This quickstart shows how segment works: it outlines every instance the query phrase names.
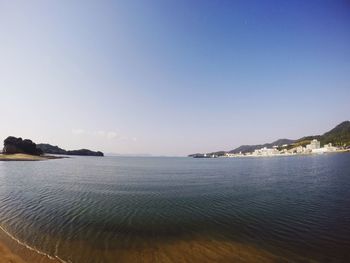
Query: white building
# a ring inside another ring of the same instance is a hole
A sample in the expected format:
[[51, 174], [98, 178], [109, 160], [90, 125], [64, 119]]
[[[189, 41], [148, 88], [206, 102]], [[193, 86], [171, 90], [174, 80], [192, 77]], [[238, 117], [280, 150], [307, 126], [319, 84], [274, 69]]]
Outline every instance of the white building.
[[321, 148], [320, 145], [320, 141], [319, 141], [315, 139], [314, 139], [309, 143], [311, 144], [306, 145], [306, 149], [308, 150], [312, 150], [310, 151]]
[[306, 148], [302, 146], [298, 146], [296, 147], [295, 147], [289, 150], [288, 152], [291, 153], [301, 154], [306, 152]]
[[279, 154], [279, 151], [276, 149], [274, 148], [270, 149], [272, 148], [263, 147], [265, 148], [258, 149], [254, 151], [252, 155], [255, 156], [269, 156]]
[[325, 145], [324, 146], [324, 147], [316, 149], [314, 149], [313, 148], [312, 153], [316, 153], [320, 154], [330, 152], [335, 152], [337, 149], [337, 147], [332, 146], [332, 144], [330, 143]]

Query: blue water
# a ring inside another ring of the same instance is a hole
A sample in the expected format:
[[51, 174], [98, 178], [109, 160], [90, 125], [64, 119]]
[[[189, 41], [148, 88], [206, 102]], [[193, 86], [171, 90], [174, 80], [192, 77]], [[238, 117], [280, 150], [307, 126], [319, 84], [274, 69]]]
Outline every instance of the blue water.
[[264, 158], [224, 158], [210, 159], [138, 157], [81, 157], [35, 162], [0, 162], [0, 225], [15, 238], [35, 249], [68, 262], [182, 262], [180, 255], [185, 255], [188, 262], [218, 261], [229, 262], [237, 258], [237, 246], [242, 252], [238, 259], [243, 262], [308, 262], [313, 260], [317, 262], [350, 262], [350, 153], [325, 155]]

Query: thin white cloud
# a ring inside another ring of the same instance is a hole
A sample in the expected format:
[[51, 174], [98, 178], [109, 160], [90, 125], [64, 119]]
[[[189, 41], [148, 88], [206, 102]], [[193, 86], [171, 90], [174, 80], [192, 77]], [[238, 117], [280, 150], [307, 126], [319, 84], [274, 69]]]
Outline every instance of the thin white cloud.
[[117, 131], [105, 131], [101, 130], [95, 131], [88, 131], [83, 129], [77, 128], [76, 129], [72, 129], [72, 134], [76, 135], [77, 136], [83, 135], [92, 136], [97, 136], [103, 138], [105, 138], [111, 140], [115, 139], [125, 141], [127, 140], [136, 141], [136, 138], [134, 137], [129, 137], [124, 135], [120, 135]]
[[106, 132], [101, 130], [100, 131], [94, 132], [92, 133], [94, 134], [102, 137], [106, 136]]
[[72, 129], [72, 133], [75, 135], [80, 135], [86, 133], [85, 130], [81, 129]]
[[111, 131], [107, 132], [107, 135], [106, 135], [108, 139], [113, 139], [117, 137], [118, 135], [116, 132]]

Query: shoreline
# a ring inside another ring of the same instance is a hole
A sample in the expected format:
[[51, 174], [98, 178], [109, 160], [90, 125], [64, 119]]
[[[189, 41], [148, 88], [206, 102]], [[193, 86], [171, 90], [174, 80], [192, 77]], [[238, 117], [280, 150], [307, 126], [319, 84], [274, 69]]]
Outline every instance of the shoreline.
[[25, 154], [0, 154], [0, 161], [39, 161], [56, 159], [69, 158], [67, 157], [58, 156], [48, 155], [44, 155], [40, 156]]
[[51, 256], [32, 247], [19, 240], [13, 236], [4, 228], [0, 224], [0, 263], [65, 263], [65, 261], [59, 259]]

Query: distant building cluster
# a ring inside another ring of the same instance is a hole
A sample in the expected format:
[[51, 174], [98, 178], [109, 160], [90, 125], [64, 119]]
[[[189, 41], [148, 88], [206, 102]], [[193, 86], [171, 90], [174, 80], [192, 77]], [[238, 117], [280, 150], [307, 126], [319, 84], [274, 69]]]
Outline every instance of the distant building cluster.
[[322, 148], [320, 141], [319, 141], [315, 139], [305, 146], [298, 146], [288, 149], [287, 147], [290, 145], [283, 145], [282, 147], [274, 146], [273, 145], [273, 148], [262, 147], [264, 148], [254, 150], [254, 152], [247, 153], [243, 154], [241, 152], [236, 154], [234, 153], [227, 153], [226, 152], [225, 157], [229, 157], [252, 156], [273, 156], [286, 155], [309, 154], [321, 154], [329, 152], [334, 152], [338, 150], [338, 148], [334, 146], [333, 147], [331, 143], [325, 144]]

